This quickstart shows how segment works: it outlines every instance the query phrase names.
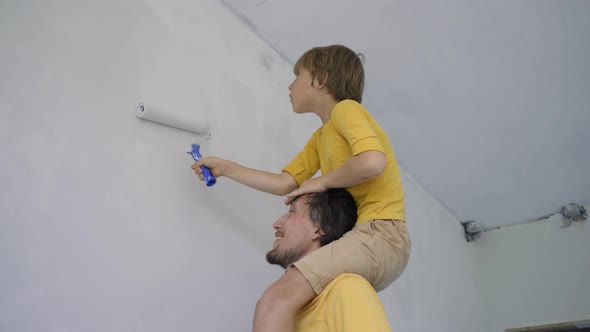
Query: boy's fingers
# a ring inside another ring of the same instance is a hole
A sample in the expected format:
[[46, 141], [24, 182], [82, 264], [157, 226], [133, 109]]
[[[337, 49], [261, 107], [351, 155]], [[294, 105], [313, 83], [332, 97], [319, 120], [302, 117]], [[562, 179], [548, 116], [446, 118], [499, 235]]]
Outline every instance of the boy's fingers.
[[286, 195], [286, 198], [284, 202], [287, 206], [289, 204], [299, 195], [298, 193], [298, 189], [295, 189], [295, 190], [291, 192]]
[[199, 178], [199, 179], [203, 181], [204, 179], [204, 177], [202, 171], [199, 169], [201, 168], [197, 168], [194, 172]]
[[197, 161], [191, 166], [193, 169], [197, 169], [204, 164], [203, 160], [202, 159]]

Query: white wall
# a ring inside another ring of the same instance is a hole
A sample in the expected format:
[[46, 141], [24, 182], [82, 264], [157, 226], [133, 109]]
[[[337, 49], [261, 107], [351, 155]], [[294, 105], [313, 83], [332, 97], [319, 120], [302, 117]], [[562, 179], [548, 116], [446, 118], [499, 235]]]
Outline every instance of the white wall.
[[387, 310], [394, 331], [415, 332], [437, 331], [444, 332], [483, 331], [481, 302], [478, 279], [474, 264], [474, 245], [465, 240], [462, 227], [456, 218], [406, 172], [402, 172], [406, 199], [408, 226], [412, 241], [412, 252], [408, 266], [400, 278], [379, 294]]
[[[319, 123], [316, 118], [291, 114], [286, 88], [292, 78], [291, 67], [218, 1], [190, 1], [108, 0], [97, 2], [15, 0], [0, 2], [0, 148], [0, 267], [0, 331], [248, 331], [255, 302], [265, 287], [282, 272], [266, 264], [263, 257], [272, 240], [271, 224], [284, 210], [281, 198], [259, 193], [223, 179], [213, 188], [206, 188], [190, 171], [191, 158], [184, 153], [196, 136], [134, 118], [134, 108], [139, 101], [155, 100], [172, 109], [184, 108], [200, 114], [211, 123], [213, 139], [203, 145], [203, 154], [216, 154], [255, 167], [277, 171], [296, 153]], [[457, 221], [407, 174], [403, 173], [414, 249], [406, 274], [381, 295], [396, 331], [477, 331], [481, 325], [481, 310], [472, 260], [472, 245], [465, 243]]]
[[557, 215], [543, 221], [508, 227], [485, 233], [476, 242], [477, 269], [480, 273], [485, 320], [487, 331], [503, 331], [508, 328], [539, 325], [590, 319], [590, 265], [588, 255], [590, 251], [590, 226], [587, 221], [582, 223], [573, 223], [569, 228], [562, 228], [562, 219]]
[[254, 304], [265, 287], [281, 273], [264, 262], [264, 250], [270, 247], [273, 235], [271, 224], [283, 211], [282, 199], [260, 194], [223, 180], [214, 188], [206, 188], [190, 170], [191, 158], [185, 153], [196, 136], [137, 119], [133, 110], [139, 101], [155, 99], [172, 108], [184, 107], [211, 122], [213, 139], [204, 145], [202, 153], [215, 152], [253, 166], [276, 169], [289, 159], [277, 151], [296, 152], [293, 136], [307, 131], [304, 117], [292, 121], [287, 96], [291, 68], [218, 1], [202, 1], [196, 5], [179, 1], [161, 5], [144, 1], [118, 1], [83, 2], [65, 1], [4, 1], [0, 3], [0, 116], [1, 153], [0, 226], [0, 331], [249, 331]]

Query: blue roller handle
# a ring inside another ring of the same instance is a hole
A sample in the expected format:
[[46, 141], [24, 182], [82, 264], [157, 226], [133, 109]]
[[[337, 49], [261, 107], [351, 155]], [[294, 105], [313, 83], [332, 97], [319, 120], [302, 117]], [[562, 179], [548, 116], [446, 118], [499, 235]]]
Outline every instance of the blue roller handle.
[[[201, 166], [201, 170], [203, 171], [203, 176], [207, 186], [209, 187], [214, 185], [216, 183], [216, 179], [209, 168], [205, 166]], [[199, 150], [200, 150], [200, 145], [195, 143], [196, 144], [192, 144], [191, 148], [192, 148], [191, 152], [186, 152], [192, 156], [195, 162], [201, 159], [202, 159], [202, 157]]]

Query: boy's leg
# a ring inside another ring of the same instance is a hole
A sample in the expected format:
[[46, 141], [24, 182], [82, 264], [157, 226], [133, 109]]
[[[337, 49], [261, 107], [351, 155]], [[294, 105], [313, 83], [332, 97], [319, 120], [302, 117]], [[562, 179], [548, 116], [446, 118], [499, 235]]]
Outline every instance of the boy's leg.
[[292, 267], [278, 280], [265, 290], [261, 298], [257, 303], [254, 316], [253, 328], [253, 332], [295, 332], [295, 318], [297, 311], [311, 301], [316, 295], [312, 287], [304, 276], [296, 267]]

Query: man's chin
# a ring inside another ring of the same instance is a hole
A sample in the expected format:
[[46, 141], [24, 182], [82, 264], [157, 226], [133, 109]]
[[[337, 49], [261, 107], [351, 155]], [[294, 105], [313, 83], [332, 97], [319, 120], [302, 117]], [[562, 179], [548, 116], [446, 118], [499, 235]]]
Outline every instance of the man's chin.
[[272, 265], [279, 265], [285, 268], [283, 263], [280, 258], [280, 253], [278, 253], [277, 249], [273, 249], [268, 252], [267, 251], [266, 258], [267, 262]]
[[274, 265], [278, 265], [286, 269], [288, 267], [299, 259], [301, 255], [295, 250], [287, 250], [286, 252], [282, 252], [275, 248], [266, 253], [266, 259], [268, 263]]

